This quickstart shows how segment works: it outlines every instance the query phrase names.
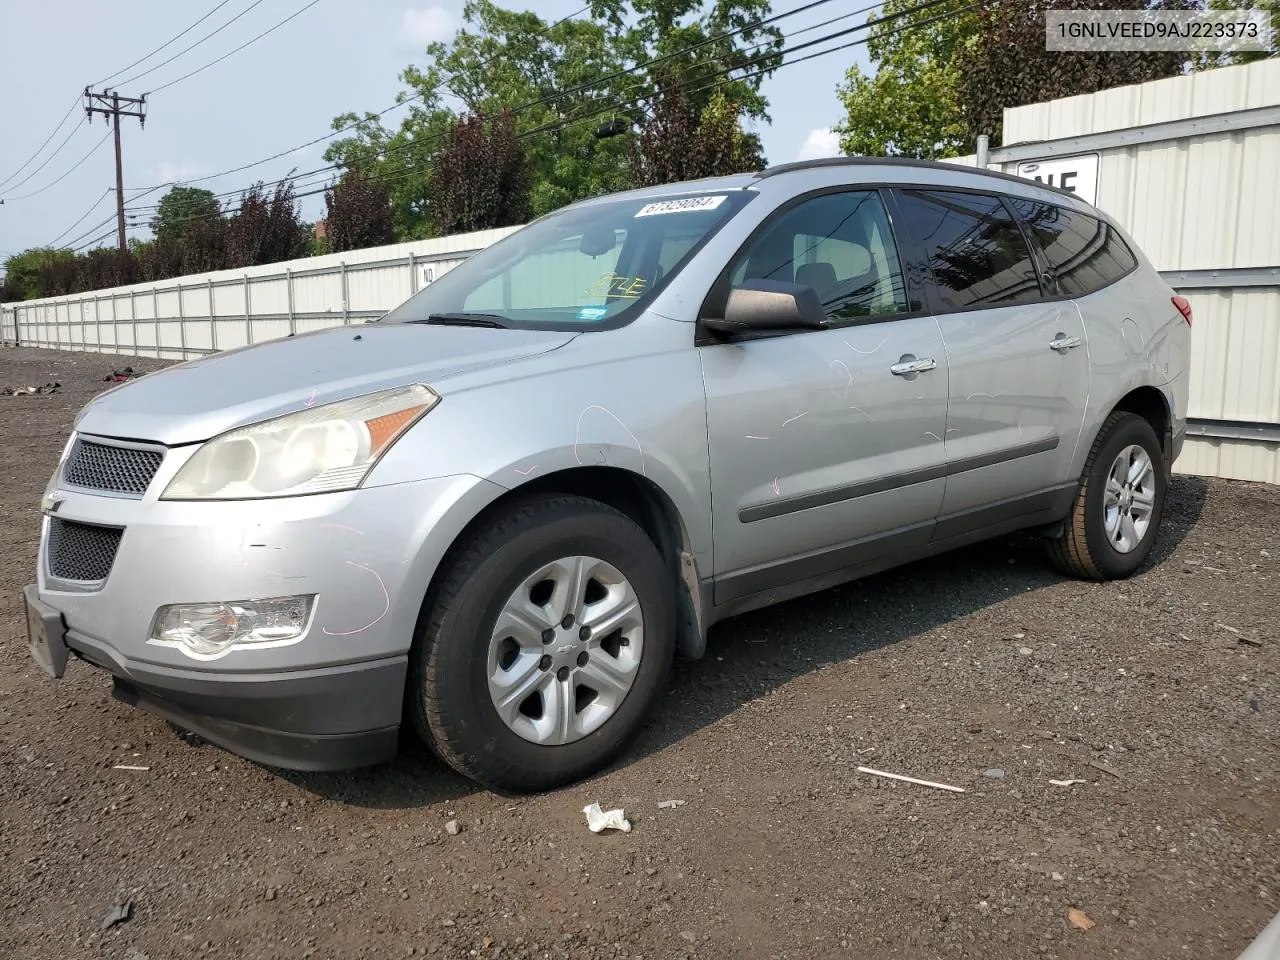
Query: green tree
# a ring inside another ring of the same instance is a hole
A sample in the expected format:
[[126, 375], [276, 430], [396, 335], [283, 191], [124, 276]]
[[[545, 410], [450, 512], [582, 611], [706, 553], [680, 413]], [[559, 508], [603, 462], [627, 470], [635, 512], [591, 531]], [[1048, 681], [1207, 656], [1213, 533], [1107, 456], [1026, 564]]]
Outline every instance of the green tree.
[[[467, 0], [463, 28], [449, 43], [428, 46], [429, 66], [407, 68], [402, 75], [409, 112], [394, 131], [384, 127], [377, 116], [348, 114], [334, 120], [335, 129], [354, 125], [349, 135], [332, 143], [325, 158], [348, 168], [357, 165], [389, 186], [399, 239], [411, 239], [439, 233], [426, 200], [435, 160], [457, 116], [465, 114], [493, 119], [505, 109], [515, 110], [515, 128], [527, 159], [531, 181], [530, 214], [535, 217], [574, 200], [625, 187], [629, 181], [627, 137], [596, 138], [597, 125], [611, 117], [624, 120], [627, 129], [643, 120], [642, 102], [655, 94], [655, 73], [648, 69], [623, 74], [629, 66], [702, 42], [698, 49], [654, 65], [681, 75], [699, 112], [710, 102], [717, 71], [748, 64], [751, 73], [777, 66], [781, 35], [774, 27], [753, 27], [723, 41], [705, 42], [728, 31], [754, 23], [769, 12], [769, 0], [594, 0], [591, 19], [571, 19], [553, 26], [531, 11], [507, 10], [491, 0]], [[751, 118], [768, 118], [759, 76], [723, 83], [719, 88]]]
[[189, 224], [201, 218], [219, 217], [222, 213], [219, 203], [211, 191], [199, 188], [176, 186], [171, 189], [161, 198], [150, 224], [151, 229], [156, 238], [181, 240]]
[[1003, 109], [1180, 75], [1188, 61], [1188, 54], [1179, 51], [1067, 52], [1045, 50], [1045, 13], [1051, 10], [1118, 9], [1199, 9], [1198, 0], [1061, 0], [1041, 0], [1032, 7], [1024, 0], [985, 0], [974, 14], [977, 25], [976, 40], [961, 47], [955, 59], [960, 79], [957, 90], [965, 122], [972, 133], [989, 133], [993, 145], [1001, 143]]
[[874, 19], [880, 22], [869, 33], [868, 50], [876, 70], [870, 77], [852, 66], [838, 91], [847, 114], [836, 127], [845, 153], [940, 158], [974, 150], [977, 133], [988, 133], [994, 146], [1001, 142], [1003, 109], [1177, 75], [1187, 61], [1187, 55], [1174, 52], [1062, 52], [1045, 50], [1045, 13], [1050, 10], [1113, 9], [1195, 9], [1202, 0], [981, 0], [973, 10], [967, 0], [957, 0], [915, 11], [916, 0], [888, 0]]
[[975, 138], [965, 123], [958, 93], [960, 79], [957, 53], [976, 37], [976, 23], [971, 12], [947, 9], [962, 6], [960, 0], [914, 12], [919, 0], [888, 0], [874, 18], [896, 17], [869, 30], [867, 48], [875, 70], [869, 77], [855, 64], [847, 71], [845, 83], [837, 91], [847, 115], [834, 129], [839, 134], [841, 150], [850, 155], [892, 156], [899, 155], [929, 159], [955, 155], [971, 148]]
[[12, 255], [5, 260], [5, 282], [11, 299], [31, 299], [55, 295], [60, 292], [52, 289], [46, 283], [51, 278], [50, 269], [58, 265], [73, 264], [77, 256], [71, 250], [46, 247], [28, 249]]
[[1280, 0], [1209, 0], [1208, 9], [1216, 11], [1231, 11], [1245, 9], [1258, 9], [1269, 13], [1272, 26], [1274, 49], [1268, 52], [1253, 51], [1203, 53], [1196, 56], [1193, 63], [1198, 70], [1248, 63], [1274, 57], [1280, 57]]

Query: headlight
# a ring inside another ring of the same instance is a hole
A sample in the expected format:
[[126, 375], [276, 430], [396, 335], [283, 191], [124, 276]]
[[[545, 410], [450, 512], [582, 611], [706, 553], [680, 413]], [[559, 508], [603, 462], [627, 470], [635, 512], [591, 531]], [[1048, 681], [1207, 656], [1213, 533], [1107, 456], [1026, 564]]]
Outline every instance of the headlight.
[[253, 499], [356, 489], [381, 455], [419, 418], [439, 402], [439, 396], [427, 386], [413, 385], [300, 411], [265, 422], [236, 429], [206, 442], [181, 468], [162, 494], [164, 500]]

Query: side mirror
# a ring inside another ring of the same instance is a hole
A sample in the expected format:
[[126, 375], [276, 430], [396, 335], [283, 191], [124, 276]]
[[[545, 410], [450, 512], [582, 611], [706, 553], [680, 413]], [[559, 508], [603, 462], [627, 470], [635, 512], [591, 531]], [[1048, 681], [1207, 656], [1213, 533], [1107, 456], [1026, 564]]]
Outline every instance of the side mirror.
[[812, 287], [773, 280], [758, 279], [748, 281], [730, 291], [722, 318], [703, 318], [702, 323], [708, 329], [721, 334], [742, 333], [756, 331], [814, 330], [826, 328], [826, 315], [820, 298]]

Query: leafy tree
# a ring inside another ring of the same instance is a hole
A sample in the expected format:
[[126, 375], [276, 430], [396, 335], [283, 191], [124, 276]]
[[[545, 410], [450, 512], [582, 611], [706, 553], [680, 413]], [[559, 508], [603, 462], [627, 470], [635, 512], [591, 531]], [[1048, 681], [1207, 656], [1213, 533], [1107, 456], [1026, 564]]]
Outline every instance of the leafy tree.
[[[288, 260], [302, 255], [308, 245], [306, 231], [299, 220], [292, 181], [277, 183], [273, 193], [268, 194], [261, 181], [242, 193], [237, 213], [227, 218], [225, 229], [225, 261], [222, 268], [233, 269]], [[211, 220], [192, 223], [216, 223]]]
[[395, 225], [387, 187], [380, 182], [361, 176], [360, 170], [351, 169], [325, 193], [327, 215], [325, 221], [325, 236], [326, 252], [336, 252], [391, 243], [395, 238]]
[[74, 292], [79, 268], [78, 263], [80, 258], [71, 251], [65, 251], [68, 255], [48, 259], [39, 267], [36, 297], [60, 296]]
[[519, 224], [529, 217], [529, 172], [527, 160], [516, 137], [514, 116], [507, 111], [491, 122], [476, 116], [464, 116], [455, 122], [435, 161], [433, 174], [427, 186], [432, 220], [446, 234]]
[[[334, 142], [324, 156], [346, 167], [357, 165], [388, 184], [400, 240], [429, 236], [442, 231], [427, 201], [432, 168], [457, 116], [442, 98], [446, 92], [461, 105], [456, 114], [493, 118], [511, 108], [527, 159], [531, 181], [530, 214], [534, 217], [581, 198], [625, 187], [629, 183], [628, 138], [597, 139], [593, 134], [600, 122], [612, 117], [624, 120], [628, 128], [644, 119], [640, 103], [654, 94], [659, 65], [683, 77], [699, 114], [710, 102], [717, 73], [731, 66], [748, 66], [751, 73], [777, 66], [781, 35], [775, 27], [751, 27], [733, 38], [707, 43], [712, 37], [754, 23], [769, 12], [769, 0], [595, 0], [591, 19], [573, 19], [551, 26], [534, 12], [506, 10], [490, 0], [468, 0], [464, 7], [464, 28], [448, 43], [428, 46], [429, 67], [408, 67], [402, 75], [410, 110], [396, 132], [383, 127], [378, 117], [347, 115], [334, 120], [335, 129], [354, 124], [351, 135]], [[767, 118], [766, 103], [759, 90], [764, 75], [726, 82], [719, 89], [750, 118]], [[698, 49], [636, 72], [626, 73], [628, 67], [700, 42]]]
[[976, 41], [963, 46], [955, 57], [960, 79], [957, 90], [964, 120], [972, 131], [989, 133], [993, 144], [1001, 142], [1003, 109], [1179, 75], [1188, 59], [1186, 52], [1059, 52], [1045, 50], [1045, 13], [1050, 10], [1121, 9], [1196, 9], [1195, 0], [1039, 0], [1032, 6], [1024, 0], [985, 0], [974, 13], [977, 29]]
[[72, 292], [84, 292], [129, 284], [138, 281], [137, 265], [131, 252], [113, 247], [100, 247], [91, 250], [76, 259], [75, 270]]
[[904, 15], [872, 27], [867, 46], [876, 71], [871, 77], [852, 66], [838, 92], [847, 114], [836, 127], [843, 151], [856, 155], [902, 155], [935, 159], [973, 150], [977, 133], [988, 133], [994, 146], [1001, 142], [1003, 109], [1179, 74], [1187, 58], [1181, 53], [1059, 52], [1045, 50], [1045, 12], [1057, 9], [1192, 9], [1199, 0], [997, 0], [984, 0], [972, 11], [968, 0], [954, 0], [916, 12], [916, 0], [888, 0], [875, 19]]
[[181, 275], [184, 243], [168, 236], [147, 241], [135, 241], [131, 243], [131, 250], [137, 263], [140, 280], [144, 282], [150, 282], [167, 279]]
[[954, 155], [972, 147], [975, 137], [964, 121], [958, 94], [960, 80], [957, 54], [968, 43], [975, 41], [977, 25], [972, 13], [957, 9], [968, 0], [952, 0], [945, 4], [917, 11], [918, 0], [888, 0], [874, 18], [878, 20], [902, 15], [871, 28], [866, 46], [875, 69], [873, 75], [864, 75], [856, 64], [847, 71], [845, 84], [837, 90], [847, 115], [834, 129], [840, 136], [840, 147], [848, 155], [901, 155], [930, 159]]
[[1194, 64], [1197, 69], [1210, 69], [1218, 67], [1248, 63], [1273, 57], [1280, 57], [1280, 0], [1209, 0], [1208, 9], [1218, 11], [1231, 11], [1243, 9], [1257, 9], [1269, 12], [1272, 25], [1275, 48], [1269, 52], [1252, 51], [1230, 52], [1206, 52], [1195, 57]]
[[46, 282], [56, 275], [49, 271], [57, 264], [74, 263], [75, 255], [72, 250], [41, 247], [28, 249], [12, 255], [5, 260], [5, 281], [11, 299], [31, 299], [56, 295]]
[[219, 204], [212, 191], [198, 188], [177, 186], [169, 190], [160, 200], [155, 215], [150, 222], [151, 231], [158, 238], [181, 240], [189, 224], [198, 219], [222, 216]]
[[223, 269], [227, 266], [226, 253], [228, 221], [220, 216], [215, 218], [204, 218], [192, 221], [187, 228], [180, 246], [180, 265], [176, 275], [200, 273]]
[[764, 165], [758, 139], [743, 133], [738, 125], [739, 107], [719, 93], [700, 114], [681, 82], [673, 80], [665, 84], [654, 102], [652, 117], [643, 124], [639, 137], [632, 145], [630, 156], [631, 179], [636, 186], [646, 186], [761, 169]]

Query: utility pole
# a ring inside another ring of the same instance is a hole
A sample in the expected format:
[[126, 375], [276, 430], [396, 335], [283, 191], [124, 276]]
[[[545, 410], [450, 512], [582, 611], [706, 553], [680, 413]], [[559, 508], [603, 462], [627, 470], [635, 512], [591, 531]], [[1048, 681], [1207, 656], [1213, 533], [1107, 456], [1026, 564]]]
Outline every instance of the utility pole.
[[90, 122], [94, 113], [99, 113], [108, 118], [108, 124], [114, 119], [114, 131], [118, 232], [119, 249], [123, 251], [127, 249], [124, 208], [120, 121], [121, 116], [138, 117], [141, 126], [145, 126], [146, 95], [136, 98], [120, 96], [117, 91], [106, 89], [102, 92], [93, 92], [86, 86], [84, 93], [86, 114]]

